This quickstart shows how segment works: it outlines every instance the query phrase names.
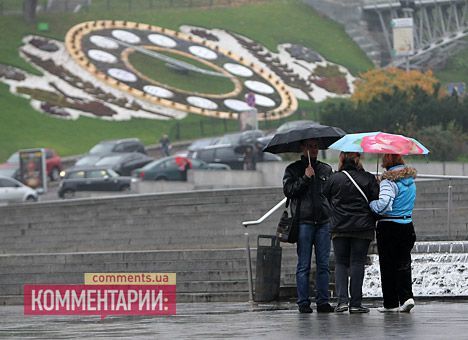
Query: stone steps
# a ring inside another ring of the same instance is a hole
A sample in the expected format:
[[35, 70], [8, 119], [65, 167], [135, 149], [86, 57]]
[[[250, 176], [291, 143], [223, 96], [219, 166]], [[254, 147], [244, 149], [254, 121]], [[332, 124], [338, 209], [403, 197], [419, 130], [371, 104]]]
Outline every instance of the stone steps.
[[[237, 249], [151, 251], [129, 252], [62, 253], [40, 254], [18, 254], [0, 255], [0, 303], [17, 303], [20, 299], [24, 284], [83, 284], [85, 272], [108, 273], [177, 272], [177, 297], [179, 302], [228, 301], [246, 301], [248, 297], [248, 282], [246, 264], [245, 249]], [[295, 248], [291, 246], [283, 247], [282, 261], [281, 285], [287, 287], [295, 287], [295, 275], [296, 259]], [[255, 286], [256, 254], [255, 247], [251, 255]], [[282, 294], [286, 297], [291, 288], [287, 288]]]

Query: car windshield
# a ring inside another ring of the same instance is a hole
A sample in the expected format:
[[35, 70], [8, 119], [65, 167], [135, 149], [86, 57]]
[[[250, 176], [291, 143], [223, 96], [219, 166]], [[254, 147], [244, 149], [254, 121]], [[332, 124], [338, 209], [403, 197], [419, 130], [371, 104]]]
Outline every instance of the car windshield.
[[96, 145], [88, 152], [91, 154], [95, 154], [110, 153], [112, 150], [114, 146], [114, 144], [108, 143], [100, 143]]
[[206, 146], [213, 145], [217, 143], [219, 139], [218, 137], [214, 138], [206, 138], [197, 140], [193, 142], [192, 143], [188, 148], [189, 151], [194, 151], [198, 149], [200, 149]]
[[9, 177], [13, 177], [15, 173], [17, 170], [17, 168], [0, 168], [0, 176]]
[[293, 129], [308, 124], [318, 124], [317, 122], [309, 120], [301, 120], [297, 121], [293, 121], [287, 122], [283, 124], [278, 127], [277, 132], [279, 132]]
[[97, 162], [96, 163], [97, 166], [112, 165], [119, 163], [123, 157], [123, 156], [118, 155], [116, 156], [111, 156], [105, 157], [101, 159]]
[[239, 133], [235, 133], [237, 134], [231, 134], [225, 135], [221, 138], [217, 144], [228, 144], [235, 145], [239, 144], [240, 138], [241, 140], [241, 134]]
[[19, 163], [19, 153], [17, 152], [15, 153], [14, 153], [8, 158], [7, 162], [10, 163]]
[[153, 169], [154, 166], [156, 166], [162, 162], [161, 160], [157, 160], [153, 161], [147, 164], [143, 167], [142, 166], [141, 170], [146, 171]]
[[119, 174], [115, 172], [115, 171], [111, 169], [107, 169], [107, 172], [110, 177], [119, 177]]
[[77, 166], [89, 165], [93, 165], [98, 161], [100, 157], [96, 156], [86, 156], [78, 160], [75, 164]]

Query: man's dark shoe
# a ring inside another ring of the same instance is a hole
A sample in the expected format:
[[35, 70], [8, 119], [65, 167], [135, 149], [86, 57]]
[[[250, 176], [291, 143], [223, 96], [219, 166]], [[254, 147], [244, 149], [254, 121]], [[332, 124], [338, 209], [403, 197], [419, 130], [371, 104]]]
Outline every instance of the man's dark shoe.
[[338, 313], [340, 313], [348, 311], [348, 304], [344, 303], [339, 303], [335, 308], [335, 312]]
[[369, 308], [363, 306], [359, 306], [357, 307], [350, 307], [349, 309], [349, 313], [369, 313]]
[[320, 313], [333, 313], [335, 311], [333, 307], [328, 303], [324, 304], [322, 304], [317, 306], [317, 312]]
[[313, 312], [312, 308], [308, 305], [304, 304], [305, 305], [300, 305], [299, 308], [299, 312], [302, 313], [311, 313]]

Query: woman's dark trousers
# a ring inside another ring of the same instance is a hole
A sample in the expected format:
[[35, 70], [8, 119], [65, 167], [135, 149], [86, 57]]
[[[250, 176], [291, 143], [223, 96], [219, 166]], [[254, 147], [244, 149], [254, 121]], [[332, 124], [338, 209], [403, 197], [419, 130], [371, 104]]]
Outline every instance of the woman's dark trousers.
[[414, 245], [416, 238], [413, 223], [408, 223], [404, 224], [388, 221], [379, 221], [377, 227], [377, 239], [381, 276], [382, 290], [385, 308], [395, 308], [400, 306], [408, 299], [413, 298], [412, 287], [411, 264], [411, 251]]
[[[334, 253], [335, 257], [335, 273], [336, 293], [338, 297], [338, 304], [344, 303], [349, 305], [351, 307], [357, 307], [361, 306], [362, 296], [362, 287], [364, 276], [364, 271], [369, 245], [371, 241], [363, 239], [347, 237], [335, 237], [333, 240]], [[349, 301], [348, 288], [348, 281], [351, 298]], [[350, 282], [348, 280], [350, 276]]]

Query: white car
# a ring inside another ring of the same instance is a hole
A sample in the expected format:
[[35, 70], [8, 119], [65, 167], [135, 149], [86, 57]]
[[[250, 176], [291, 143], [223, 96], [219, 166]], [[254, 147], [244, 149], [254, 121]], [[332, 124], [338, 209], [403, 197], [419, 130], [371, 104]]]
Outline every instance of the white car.
[[0, 202], [4, 203], [17, 202], [36, 202], [38, 199], [38, 195], [37, 191], [31, 188], [12, 178], [0, 176]]

